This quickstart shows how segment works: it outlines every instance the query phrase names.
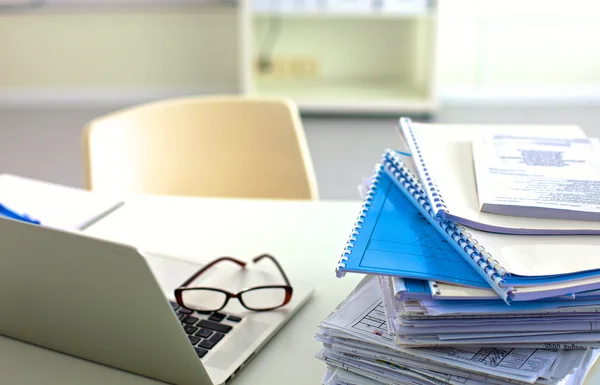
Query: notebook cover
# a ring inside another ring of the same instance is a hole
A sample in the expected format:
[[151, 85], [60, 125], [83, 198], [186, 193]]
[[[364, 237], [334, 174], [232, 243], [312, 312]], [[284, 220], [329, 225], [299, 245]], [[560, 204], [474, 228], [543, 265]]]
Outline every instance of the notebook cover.
[[347, 272], [398, 276], [403, 278], [430, 279], [462, 285], [480, 287], [490, 287], [465, 261], [430, 224], [393, 183], [380, 166], [377, 171], [354, 230], [337, 268], [338, 277]]

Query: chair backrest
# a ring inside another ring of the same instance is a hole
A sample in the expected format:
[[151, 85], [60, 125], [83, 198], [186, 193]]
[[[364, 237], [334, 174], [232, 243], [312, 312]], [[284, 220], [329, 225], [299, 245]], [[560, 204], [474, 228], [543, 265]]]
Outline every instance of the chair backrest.
[[134, 107], [89, 122], [84, 131], [84, 156], [87, 188], [91, 190], [124, 194], [150, 194], [292, 199], [318, 199], [316, 179], [298, 109], [292, 102], [278, 99], [264, 99], [240, 97], [197, 97], [167, 100]]

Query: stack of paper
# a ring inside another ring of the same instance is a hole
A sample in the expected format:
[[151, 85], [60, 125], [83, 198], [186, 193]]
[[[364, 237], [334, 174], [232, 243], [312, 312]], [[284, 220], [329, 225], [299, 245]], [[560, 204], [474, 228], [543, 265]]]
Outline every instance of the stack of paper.
[[325, 362], [329, 369], [324, 378], [324, 383], [365, 384], [466, 384], [470, 385], [491, 384], [552, 384], [571, 385], [580, 384], [600, 353], [596, 350], [572, 349], [568, 350], [521, 347], [468, 346], [446, 347], [435, 346], [414, 348], [400, 347], [389, 333], [385, 301], [377, 277], [369, 276], [320, 326], [316, 338], [323, 343], [323, 348], [316, 357]]
[[[406, 124], [402, 131], [410, 149], [410, 153], [387, 150], [362, 188], [364, 202], [336, 268], [338, 278], [350, 273], [367, 274], [362, 283], [319, 327], [316, 337], [324, 346], [316, 357], [328, 364], [323, 380], [324, 384], [514, 384], [581, 385], [600, 351], [600, 222], [502, 216], [483, 212], [477, 199], [471, 141], [479, 134], [549, 134], [574, 140], [553, 140], [551, 144], [589, 142], [577, 127], [526, 127], [510, 128], [494, 127], [438, 128], [434, 125], [412, 126], [408, 120], [400, 120]], [[565, 196], [576, 183], [555, 181], [554, 185], [566, 186]], [[564, 155], [565, 162], [579, 162], [575, 158]], [[536, 181], [526, 186], [551, 185]]]
[[524, 302], [508, 305], [500, 301], [452, 300], [433, 300], [429, 299], [396, 301], [388, 290], [390, 308], [387, 310], [394, 315], [390, 320], [389, 325], [396, 337], [396, 343], [405, 346], [506, 346], [538, 348], [579, 349], [598, 348], [600, 339], [600, 306], [598, 300], [555, 300]]

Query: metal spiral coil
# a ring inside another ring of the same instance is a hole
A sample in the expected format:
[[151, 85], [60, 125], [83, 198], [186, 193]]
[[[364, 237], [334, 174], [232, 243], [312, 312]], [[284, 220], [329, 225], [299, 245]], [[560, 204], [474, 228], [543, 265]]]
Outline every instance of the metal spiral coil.
[[416, 161], [420, 163], [420, 167], [423, 173], [424, 180], [423, 182], [428, 190], [432, 198], [432, 202], [435, 206], [436, 211], [448, 212], [448, 209], [442, 196], [439, 191], [439, 188], [435, 182], [432, 178], [423, 157], [421, 148], [414, 132], [411, 124], [407, 124], [408, 129], [412, 146], [415, 153], [413, 156], [416, 157]]
[[381, 175], [383, 171], [383, 168], [380, 164], [377, 169], [372, 178], [369, 188], [362, 205], [348, 240], [346, 243], [344, 250], [336, 266], [336, 276], [341, 279], [345, 274], [343, 270], [346, 266], [345, 264], [351, 254], [356, 241], [356, 237], [360, 234], [364, 221], [370, 208], [379, 184]]
[[392, 151], [387, 151], [384, 164], [385, 169], [395, 177], [425, 210], [427, 212], [432, 215], [441, 229], [446, 232], [489, 277], [500, 286], [503, 286], [504, 282], [503, 278], [508, 272], [503, 268], [498, 261], [494, 259], [490, 253], [486, 251], [482, 245], [462, 226], [449, 221], [442, 220], [435, 217], [434, 212], [430, 204], [424, 195], [424, 191], [420, 182], [403, 164], [394, 154]]

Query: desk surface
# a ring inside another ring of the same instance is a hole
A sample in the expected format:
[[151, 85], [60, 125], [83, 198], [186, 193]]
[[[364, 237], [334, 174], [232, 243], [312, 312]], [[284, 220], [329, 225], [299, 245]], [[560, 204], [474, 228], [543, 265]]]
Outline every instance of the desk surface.
[[118, 210], [88, 229], [85, 233], [105, 239], [136, 245], [140, 249], [197, 261], [208, 261], [218, 256], [229, 255], [248, 260], [261, 253], [268, 252], [279, 259], [292, 281], [299, 279], [310, 282], [315, 286], [315, 293], [304, 308], [288, 322], [240, 373], [234, 380], [234, 384], [282, 383], [295, 384], [318, 384], [325, 370], [325, 365], [313, 356], [321, 347], [313, 338], [318, 324], [339, 304], [356, 285], [362, 275], [349, 275], [342, 279], [335, 278], [334, 269], [360, 208], [360, 202], [308, 202], [151, 197], [141, 197], [128, 202]]
[[[278, 257], [292, 280], [300, 279], [312, 282], [315, 287], [315, 295], [233, 380], [234, 384], [283, 383], [290, 384], [319, 384], [326, 366], [313, 356], [321, 347], [313, 338], [317, 326], [347, 295], [363, 276], [349, 274], [343, 279], [335, 278], [334, 269], [360, 207], [359, 202], [338, 202], [330, 201], [312, 202], [153, 197], [139, 197], [129, 201], [122, 207], [85, 231], [88, 235], [134, 245], [144, 250], [201, 262], [224, 254], [248, 259], [260, 253], [268, 252]], [[92, 384], [158, 384], [155, 381], [0, 337], [0, 370], [2, 381], [16, 385], [39, 383], [51, 385]], [[600, 374], [597, 364], [588, 377], [586, 385], [600, 383]]]

